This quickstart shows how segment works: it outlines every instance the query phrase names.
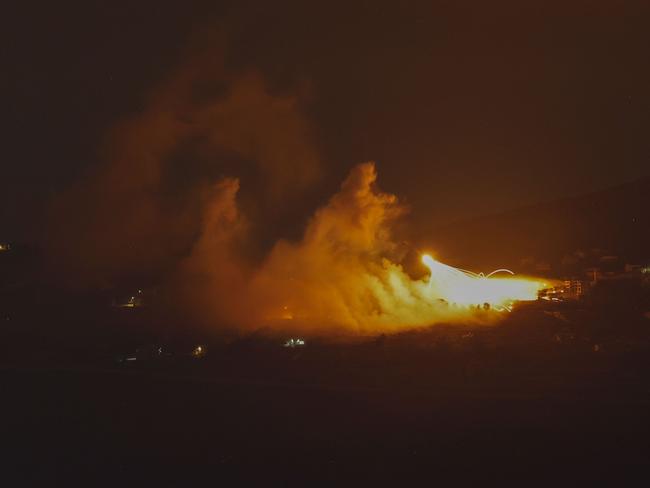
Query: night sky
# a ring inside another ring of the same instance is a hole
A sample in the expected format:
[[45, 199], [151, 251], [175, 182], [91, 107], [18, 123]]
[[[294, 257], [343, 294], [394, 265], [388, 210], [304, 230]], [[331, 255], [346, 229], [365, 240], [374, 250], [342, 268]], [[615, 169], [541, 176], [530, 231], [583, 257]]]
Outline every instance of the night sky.
[[[650, 3], [645, 1], [445, 2], [213, 2], [189, 0], [182, 2], [15, 2], [2, 13], [2, 171], [0, 179], [0, 237], [23, 238], [40, 224], [50, 202], [106, 159], [108, 133], [117, 125], [138, 115], [161, 84], [170, 79], [194, 52], [224, 51], [228, 73], [257, 72], [271, 95], [296, 98], [322, 169], [303, 201], [304, 210], [285, 213], [285, 218], [300, 221], [335, 190], [352, 166], [369, 159], [377, 162], [381, 188], [399, 195], [412, 207], [413, 221], [443, 223], [590, 191], [648, 175], [650, 112]], [[173, 150], [178, 172], [189, 166], [197, 179], [238, 172], [232, 161], [218, 171], [204, 172], [192, 162], [198, 151], [184, 144]], [[218, 77], [207, 77], [203, 89], [213, 94], [220, 89]]]

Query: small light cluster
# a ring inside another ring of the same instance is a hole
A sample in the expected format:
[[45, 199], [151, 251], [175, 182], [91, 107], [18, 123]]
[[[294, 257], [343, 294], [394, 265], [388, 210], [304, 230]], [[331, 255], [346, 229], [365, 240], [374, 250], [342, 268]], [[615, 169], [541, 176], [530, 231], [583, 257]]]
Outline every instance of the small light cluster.
[[304, 346], [306, 342], [302, 339], [298, 338], [290, 338], [284, 343], [284, 347], [288, 347], [292, 348]]

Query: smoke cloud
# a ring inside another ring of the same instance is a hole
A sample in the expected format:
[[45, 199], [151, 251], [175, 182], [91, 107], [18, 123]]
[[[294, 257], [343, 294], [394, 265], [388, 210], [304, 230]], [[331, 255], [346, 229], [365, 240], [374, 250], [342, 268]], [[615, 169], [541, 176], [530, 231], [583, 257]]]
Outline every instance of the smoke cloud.
[[213, 47], [215, 39], [210, 37], [210, 47], [201, 50], [194, 45], [187, 56], [171, 75], [147, 96], [142, 110], [119, 123], [108, 134], [102, 150], [102, 163], [52, 202], [47, 245], [52, 252], [55, 264], [65, 267], [65, 276], [87, 283], [105, 282], [127, 276], [154, 274], [169, 271], [192, 247], [204, 221], [209, 219], [215, 192], [225, 191], [227, 176], [238, 176], [247, 186], [239, 197], [249, 211], [271, 225], [282, 219], [283, 213], [320, 177], [321, 165], [310, 134], [310, 128], [301, 111], [299, 98], [292, 95], [270, 93], [260, 74], [254, 71], [232, 71], [227, 69], [223, 49]]
[[[312, 214], [300, 238], [290, 240], [282, 229], [283, 211], [306, 205], [323, 170], [298, 96], [271, 93], [258, 72], [227, 70], [222, 49], [194, 50], [167, 80], [150, 93], [142, 110], [114, 127], [105, 141], [102, 165], [54, 201], [48, 244], [57, 265], [65, 269], [60, 275], [91, 286], [150, 280], [163, 284], [169, 302], [180, 305], [188, 317], [209, 327], [293, 329], [318, 333], [337, 331], [364, 333], [388, 332], [445, 321], [476, 319], [471, 309], [453, 306], [468, 277], [461, 276], [449, 301], [449, 289], [437, 289], [434, 280], [412, 279], [400, 264], [402, 251], [391, 231], [406, 209], [395, 196], [378, 190], [374, 163], [354, 166], [336, 194]], [[478, 298], [466, 303], [475, 306], [485, 294], [482, 287], [473, 287]], [[452, 267], [438, 266], [443, 285]], [[263, 228], [270, 245], [260, 246]]]
[[432, 299], [432, 290], [426, 281], [411, 279], [399, 264], [391, 261], [389, 257], [398, 253], [398, 246], [391, 237], [391, 225], [406, 211], [394, 195], [381, 192], [376, 187], [377, 174], [373, 162], [354, 167], [338, 192], [312, 217], [301, 240], [294, 242], [279, 240], [261, 264], [256, 267], [246, 263], [237, 251], [246, 235], [246, 226], [236, 207], [237, 181], [227, 180], [217, 185], [201, 234], [191, 255], [183, 264], [179, 281], [185, 284], [186, 293], [198, 318], [217, 324], [228, 324], [246, 328], [266, 327], [314, 332], [342, 331], [360, 333], [387, 332], [449, 320], [468, 319], [471, 313], [452, 309], [445, 303]]

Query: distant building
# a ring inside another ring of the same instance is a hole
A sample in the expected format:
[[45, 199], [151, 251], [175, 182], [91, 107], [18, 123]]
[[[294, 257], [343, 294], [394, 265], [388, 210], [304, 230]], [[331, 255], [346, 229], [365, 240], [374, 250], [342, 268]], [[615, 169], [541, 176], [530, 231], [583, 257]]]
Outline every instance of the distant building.
[[644, 265], [638, 264], [630, 264], [626, 263], [624, 268], [624, 272], [627, 273], [642, 272], [643, 266]]
[[562, 285], [543, 290], [539, 292], [538, 297], [543, 300], [552, 301], [557, 301], [578, 300], [589, 290], [589, 282], [582, 280], [568, 279], [563, 281]]
[[589, 267], [584, 270], [585, 274], [585, 275], [590, 281], [595, 283], [596, 282], [600, 280], [604, 277], [603, 273], [600, 268], [596, 267]]
[[609, 262], [611, 263], [616, 262], [619, 260], [619, 257], [615, 255], [604, 255], [600, 257], [600, 261], [604, 263]]
[[564, 285], [565, 295], [571, 298], [579, 298], [583, 295], [586, 290], [586, 284], [581, 280], [577, 280], [573, 279], [571, 280], [565, 280]]

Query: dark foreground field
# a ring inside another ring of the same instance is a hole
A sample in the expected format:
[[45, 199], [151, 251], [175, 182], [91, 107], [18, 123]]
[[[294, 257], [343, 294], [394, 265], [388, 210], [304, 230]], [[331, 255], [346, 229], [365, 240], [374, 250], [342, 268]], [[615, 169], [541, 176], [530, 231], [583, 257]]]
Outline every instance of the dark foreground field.
[[161, 360], [117, 363], [109, 353], [74, 349], [37, 360], [27, 344], [23, 361], [19, 350], [5, 351], [9, 359], [0, 372], [3, 452], [2, 486], [283, 486], [462, 484], [488, 486], [499, 484], [575, 486], [603, 482], [614, 485], [646, 485], [650, 480], [649, 446], [650, 360], [643, 320], [617, 328], [634, 331], [628, 339], [610, 332], [614, 324], [588, 336], [581, 326], [534, 311], [516, 316], [496, 328], [470, 331], [444, 327], [416, 333], [345, 343], [308, 342], [304, 348], [283, 348], [275, 338], [252, 338], [208, 343], [208, 354], [200, 359], [177, 356]]

